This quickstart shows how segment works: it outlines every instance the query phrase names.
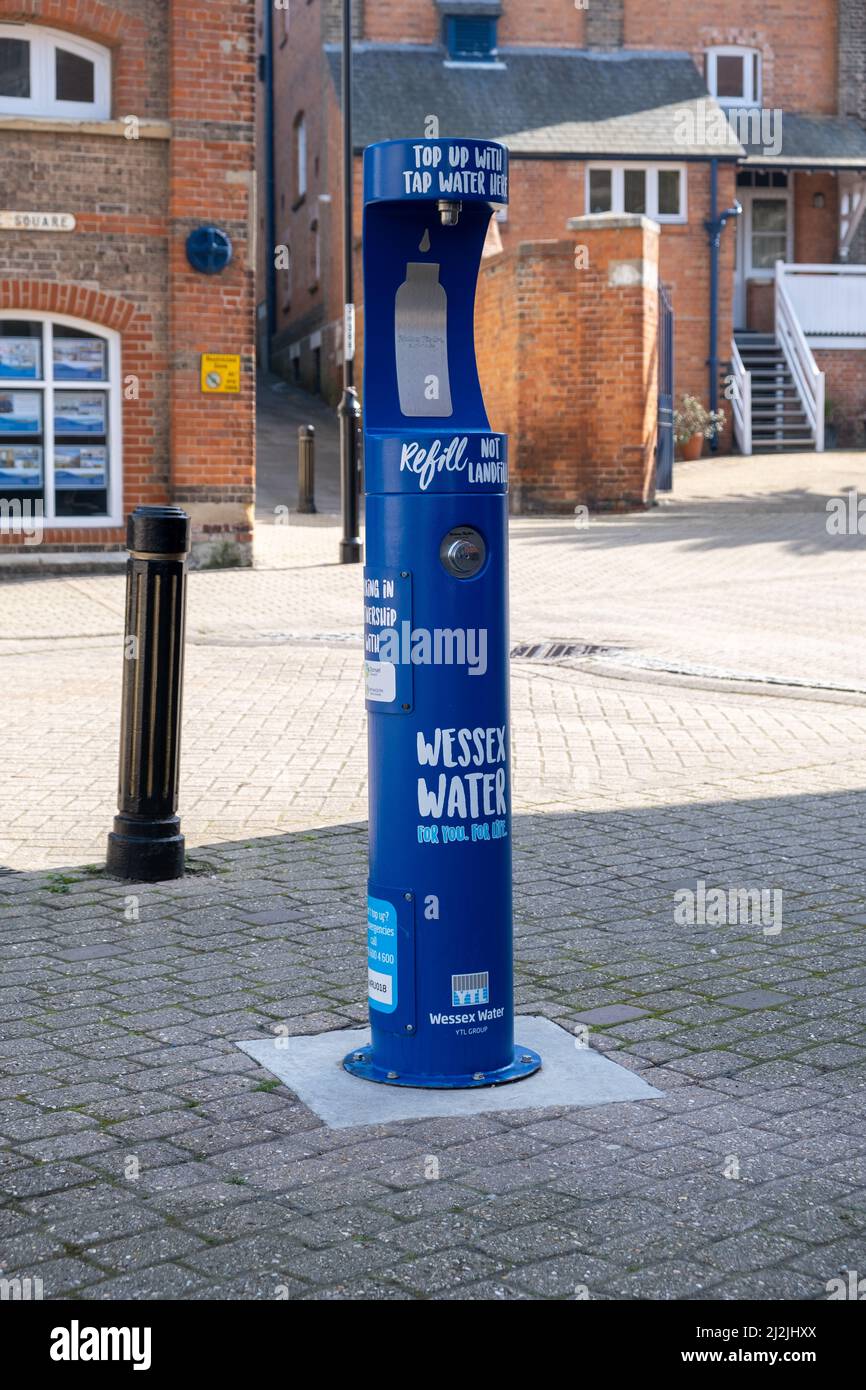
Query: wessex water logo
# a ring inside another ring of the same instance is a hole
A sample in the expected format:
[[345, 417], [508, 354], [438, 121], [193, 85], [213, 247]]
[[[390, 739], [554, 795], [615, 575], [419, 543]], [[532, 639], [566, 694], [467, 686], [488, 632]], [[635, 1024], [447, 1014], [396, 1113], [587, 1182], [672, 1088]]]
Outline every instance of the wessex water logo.
[[95, 1361], [130, 1362], [136, 1371], [150, 1369], [152, 1329], [148, 1327], [105, 1327], [81, 1326], [78, 1320], [72, 1320], [70, 1327], [55, 1327], [51, 1333], [50, 1359], [60, 1362]]

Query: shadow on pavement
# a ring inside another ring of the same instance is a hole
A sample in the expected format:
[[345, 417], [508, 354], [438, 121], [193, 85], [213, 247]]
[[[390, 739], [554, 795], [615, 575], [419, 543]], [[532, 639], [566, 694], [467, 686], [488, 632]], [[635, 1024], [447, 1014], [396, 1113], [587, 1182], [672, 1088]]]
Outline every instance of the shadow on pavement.
[[[840, 1266], [860, 1267], [866, 1205], [863, 1137], [866, 892], [863, 887], [864, 793], [852, 792], [514, 818], [518, 1009], [579, 1029], [665, 1093], [660, 1099], [630, 1104], [330, 1131], [233, 1045], [256, 1034], [307, 1034], [364, 1023], [366, 832], [360, 823], [196, 848], [186, 880], [155, 885], [117, 884], [81, 870], [0, 878], [6, 965], [4, 1060], [14, 1079], [0, 1107], [0, 1202], [15, 1233], [3, 1269], [44, 1276], [46, 1297], [272, 1297], [275, 1280], [293, 1297], [488, 1296], [495, 1280], [506, 1297], [571, 1297], [576, 1282], [605, 1298], [821, 1298]], [[777, 890], [783, 894], [778, 933], [759, 921], [676, 920], [676, 893], [714, 887]]]

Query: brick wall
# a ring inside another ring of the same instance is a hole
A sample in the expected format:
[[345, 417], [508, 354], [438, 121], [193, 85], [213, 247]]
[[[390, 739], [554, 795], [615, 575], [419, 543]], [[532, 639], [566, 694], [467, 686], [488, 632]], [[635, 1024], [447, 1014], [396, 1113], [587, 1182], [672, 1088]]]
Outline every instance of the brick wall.
[[[838, 0], [838, 56], [839, 78], [838, 109], [840, 115], [857, 118], [861, 123], [866, 123], [866, 6], [862, 0]], [[849, 254], [849, 263], [866, 263], [866, 220], [863, 220], [855, 234]]]
[[[836, 110], [837, 0], [769, 0], [757, 14], [750, 0], [735, 0], [722, 11], [709, 0], [673, 0], [661, 9], [636, 0], [609, 0], [580, 9], [570, 0], [503, 0], [499, 29], [500, 43], [616, 47], [620, 41], [630, 49], [683, 49], [702, 65], [706, 45], [736, 43], [758, 47], [762, 54], [765, 105], [830, 114]], [[687, 392], [708, 403], [709, 252], [704, 224], [710, 210], [709, 166], [688, 165], [688, 223], [662, 227], [659, 255], [661, 279], [671, 287], [675, 315], [675, 390], [678, 397]], [[322, 142], [324, 191], [332, 197], [330, 231], [323, 234], [323, 263], [329, 267], [320, 305], [309, 302], [284, 317], [280, 328], [281, 360], [286, 363], [291, 343], [300, 380], [311, 387], [315, 380], [313, 343], [321, 334], [320, 363], [322, 390], [333, 401], [339, 393], [341, 331], [339, 183], [339, 107], [327, 74], [320, 104], [327, 117]], [[511, 160], [511, 205], [501, 234], [504, 251], [512, 251], [522, 242], [560, 236], [568, 218], [584, 213], [585, 166], [580, 160]], [[835, 259], [836, 184], [826, 175], [798, 176], [794, 214], [796, 259]], [[433, 0], [378, 0], [363, 7], [363, 35], [367, 42], [438, 42], [440, 13]], [[732, 333], [736, 227], [732, 222], [723, 233], [720, 252], [718, 357], [724, 374]], [[305, 12], [319, 10], [315, 4], [294, 9], [298, 18], [291, 81], [286, 74], [285, 90], [303, 90], [320, 61], [314, 36], [307, 37]], [[766, 286], [754, 283], [749, 292], [757, 327], [773, 314]], [[718, 207], [729, 207], [737, 195], [733, 166], [719, 167]], [[323, 23], [331, 40], [340, 36], [333, 26], [336, 0], [321, 0]], [[865, 24], [866, 5], [854, 0], [855, 15], [846, 32]], [[356, 192], [356, 237], [361, 235], [360, 193]], [[825, 195], [823, 210], [813, 207], [813, 195], [820, 189]], [[720, 442], [725, 449], [730, 443], [730, 420]], [[277, 147], [290, 150], [291, 140], [284, 136]], [[360, 158], [356, 172], [356, 190], [360, 190]]]
[[603, 0], [602, 4], [587, 1], [585, 43], [588, 48], [607, 50], [623, 47], [624, 35], [625, 0]]
[[133, 113], [143, 118], [164, 118], [168, 115], [169, 97], [168, 61], [168, 0], [148, 0], [146, 5], [137, 0], [58, 0], [0, 0], [0, 19], [42, 23], [56, 29], [65, 29], [109, 47], [113, 55], [113, 109], [118, 116]]
[[[100, 126], [53, 122], [49, 129], [21, 119], [0, 121], [0, 180], [5, 208], [72, 212], [77, 224], [74, 233], [0, 232], [0, 308], [62, 313], [115, 330], [120, 334], [123, 378], [123, 507], [172, 500], [191, 510], [196, 554], [204, 559], [217, 539], [229, 542], [224, 559], [250, 560], [254, 446], [253, 339], [254, 313], [253, 216], [254, 8], [252, 1], [210, 0], [207, 26], [202, 25], [200, 5], [189, 0], [120, 0], [0, 0], [0, 17], [39, 22], [86, 36], [112, 49], [112, 120]], [[227, 228], [235, 245], [234, 263], [222, 276], [201, 276], [190, 269], [185, 256], [186, 233], [204, 220]], [[244, 366], [241, 396], [203, 396], [200, 389], [200, 352], [241, 352]], [[45, 531], [46, 549], [88, 551], [122, 544], [123, 529], [58, 525]], [[123, 116], [138, 117], [141, 138], [124, 139]], [[8, 532], [0, 540], [8, 552], [28, 549]]]
[[[217, 544], [225, 558], [250, 561], [254, 470], [254, 214], [255, 12], [252, 0], [209, 0], [207, 24], [202, 24], [199, 0], [171, 0], [171, 140], [169, 258], [171, 281], [171, 352], [172, 491], [174, 500], [191, 512], [195, 536], [204, 555]], [[189, 232], [202, 222], [214, 223], [230, 233], [235, 255], [229, 268], [216, 277], [197, 273], [186, 263], [185, 244]], [[203, 395], [200, 384], [200, 356], [202, 352], [239, 353], [242, 358], [241, 395]]]
[[[327, 87], [329, 81], [321, 56], [322, 16], [317, 5], [294, 5], [288, 30], [283, 29], [281, 14], [275, 14], [274, 74], [276, 91], [283, 96], [277, 104], [277, 125], [275, 142], [276, 230], [279, 245], [287, 246], [291, 269], [277, 273], [277, 338], [289, 324], [293, 324], [293, 336], [317, 332], [325, 321], [323, 286], [330, 278], [331, 206], [321, 198], [330, 192], [331, 126], [326, 118], [334, 112], [329, 105]], [[302, 117], [306, 131], [306, 192], [301, 196], [298, 185], [298, 124]], [[304, 384], [315, 390], [314, 376], [305, 359]], [[319, 274], [315, 270], [315, 232], [319, 237]], [[335, 153], [339, 161], [339, 129], [336, 130]]]
[[[492, 428], [508, 431], [512, 505], [517, 511], [572, 511], [578, 503], [601, 509], [643, 507], [652, 498], [657, 394], [657, 301], [658, 231], [646, 218], [583, 218], [570, 239], [527, 242], [483, 262], [476, 304], [476, 342], [481, 380]], [[578, 246], [585, 248], [577, 268], [574, 255]]]
[[825, 373], [825, 399], [833, 402], [836, 408], [834, 417], [838, 430], [838, 446], [866, 448], [866, 350], [842, 349], [823, 350], [815, 348], [814, 355], [819, 369]]
[[[588, 10], [578, 8], [573, 0], [502, 0], [498, 31], [499, 46], [532, 45], [582, 47]], [[442, 13], [434, 0], [367, 0], [364, 6], [363, 36], [366, 41], [397, 43], [401, 42], [429, 44], [441, 41]], [[339, 0], [325, 0], [328, 32], [333, 39], [339, 36], [339, 21], [332, 16]], [[602, 0], [591, 0], [591, 7], [597, 8]]]
[[[798, 172], [794, 176], [793, 205], [795, 259], [802, 263], [834, 263], [838, 258], [838, 180], [830, 174]], [[820, 203], [823, 198], [823, 206], [816, 206], [816, 201]]]
[[838, 0], [838, 46], [839, 80], [838, 107], [840, 115], [854, 117], [866, 123], [866, 9], [861, 0]]
[[[704, 49], [713, 45], [740, 44], [762, 51], [763, 105], [793, 111], [835, 114], [837, 109], [837, 0], [770, 0], [757, 7], [753, 0], [730, 0], [721, 8], [716, 0], [669, 0], [662, 9], [639, 0], [625, 0], [624, 47], [640, 49], [681, 49], [692, 53], [702, 68]], [[849, 0], [853, 6], [862, 5], [862, 0]]]
[[[582, 48], [586, 41], [587, 9], [578, 9], [573, 0], [503, 0], [502, 15], [499, 22], [498, 41], [501, 46], [519, 45]], [[589, 5], [598, 8], [599, 0], [589, 0]]]
[[[704, 223], [710, 212], [710, 182], [708, 166], [693, 163], [687, 167], [687, 223], [662, 225], [659, 246], [659, 275], [671, 287], [675, 318], [675, 389], [677, 397], [689, 392], [708, 404], [708, 379], [707, 374], [710, 265], [708, 243]], [[553, 161], [513, 158], [510, 163], [510, 202], [507, 222], [500, 227], [504, 250], [512, 249], [525, 240], [538, 239], [565, 228], [567, 220], [585, 212], [585, 163], [578, 161]], [[720, 251], [718, 356], [723, 363], [728, 358], [733, 324], [733, 284], [736, 226], [730, 223], [723, 234]], [[736, 196], [734, 168], [722, 165], [718, 175], [718, 207], [730, 207]]]
[[441, 15], [433, 0], [373, 0], [364, 7], [363, 35], [365, 40], [375, 42], [436, 43], [439, 39], [441, 28]]

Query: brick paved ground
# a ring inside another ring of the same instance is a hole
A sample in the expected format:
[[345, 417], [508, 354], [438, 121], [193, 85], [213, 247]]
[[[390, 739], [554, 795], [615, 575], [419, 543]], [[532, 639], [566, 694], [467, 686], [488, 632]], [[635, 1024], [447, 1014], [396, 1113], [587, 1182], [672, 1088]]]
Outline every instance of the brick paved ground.
[[[0, 878], [0, 1058], [0, 1261], [4, 1275], [41, 1276], [46, 1297], [445, 1298], [821, 1298], [841, 1268], [866, 1270], [866, 892], [862, 880], [866, 772], [861, 543], [826, 537], [822, 497], [863, 478], [863, 455], [814, 461], [818, 486], [775, 489], [768, 464], [682, 471], [675, 504], [645, 517], [595, 522], [583, 533], [557, 522], [518, 522], [514, 542], [514, 639], [561, 638], [623, 647], [618, 663], [514, 661], [517, 960], [520, 1009], [578, 1027], [665, 1093], [662, 1100], [584, 1110], [539, 1111], [331, 1132], [232, 1044], [279, 1027], [297, 1034], [362, 1023], [365, 752], [358, 666], [357, 571], [332, 564], [337, 535], [325, 527], [272, 527], [264, 538], [261, 571], [193, 574], [182, 805], [194, 872], [180, 884], [124, 888], [81, 866], [99, 860], [113, 807], [122, 585], [113, 575], [29, 580], [0, 586], [0, 641], [7, 743], [16, 753], [0, 791], [9, 875]], [[782, 927], [677, 925], [674, 893], [697, 883], [782, 890]], [[721, 673], [798, 679], [826, 690], [726, 681]], [[627, 1006], [628, 1022], [603, 1023], [609, 1006]], [[681, 666], [703, 670], [700, 680], [670, 674]]]

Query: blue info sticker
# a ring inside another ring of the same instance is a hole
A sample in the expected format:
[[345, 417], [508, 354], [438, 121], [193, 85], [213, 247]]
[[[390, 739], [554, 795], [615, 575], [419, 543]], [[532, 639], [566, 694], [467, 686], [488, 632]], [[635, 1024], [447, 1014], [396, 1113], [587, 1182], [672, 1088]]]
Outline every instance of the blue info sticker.
[[397, 988], [397, 912], [394, 904], [368, 895], [368, 995], [370, 1007], [386, 1013], [392, 1013], [396, 1010], [398, 1001]]

